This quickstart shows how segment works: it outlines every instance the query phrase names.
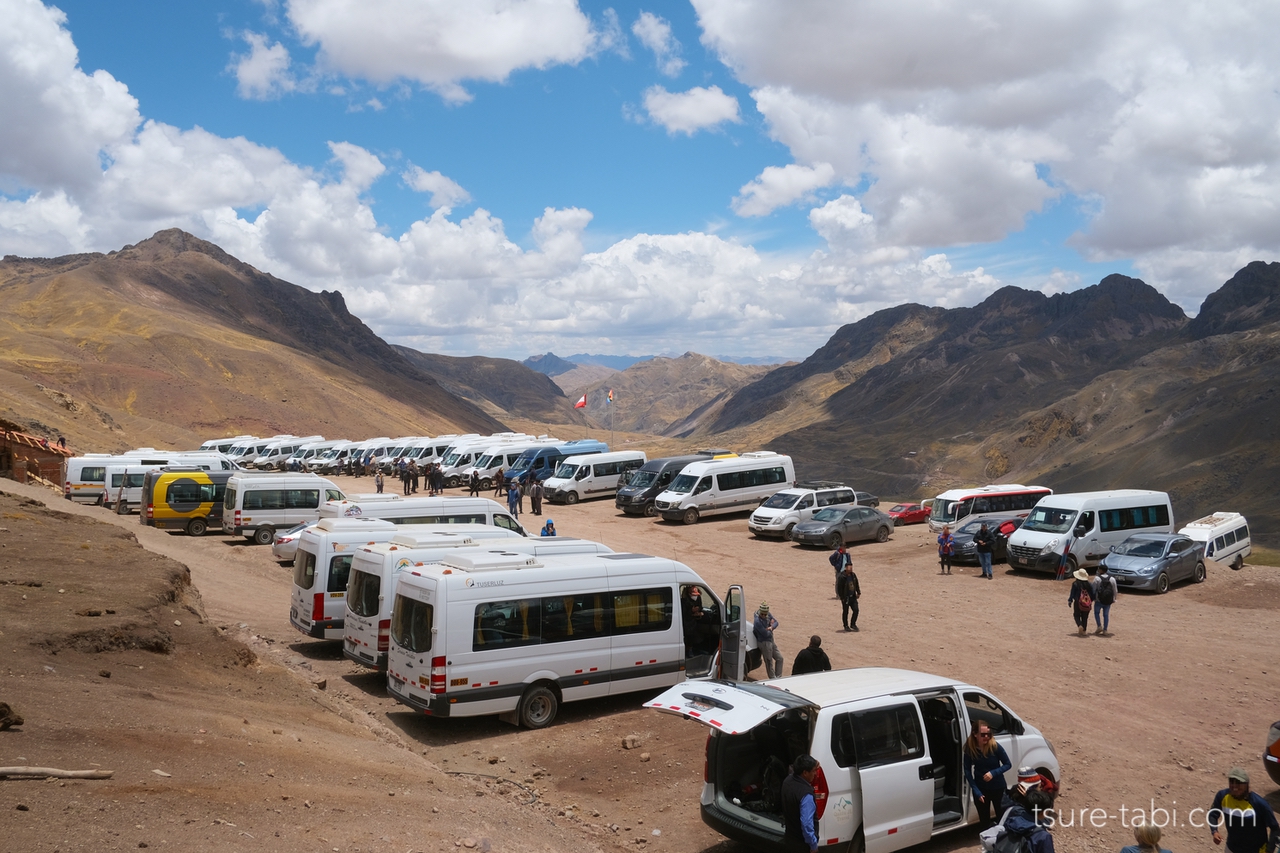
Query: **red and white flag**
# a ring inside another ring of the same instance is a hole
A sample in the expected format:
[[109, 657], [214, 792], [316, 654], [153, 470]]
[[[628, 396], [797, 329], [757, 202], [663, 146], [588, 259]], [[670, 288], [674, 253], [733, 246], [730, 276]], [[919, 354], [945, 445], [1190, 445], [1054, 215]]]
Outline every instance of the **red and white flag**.
[[587, 396], [585, 393], [574, 405], [575, 409], [581, 408], [585, 408], [587, 404]]

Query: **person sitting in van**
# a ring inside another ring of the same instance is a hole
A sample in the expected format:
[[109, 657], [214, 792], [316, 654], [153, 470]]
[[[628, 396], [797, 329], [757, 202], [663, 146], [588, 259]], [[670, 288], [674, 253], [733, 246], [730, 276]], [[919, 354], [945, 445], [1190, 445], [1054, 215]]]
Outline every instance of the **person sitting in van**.
[[553, 537], [558, 536], [552, 519], [548, 518], [546, 522], [541, 530], [540, 535], [543, 537]]

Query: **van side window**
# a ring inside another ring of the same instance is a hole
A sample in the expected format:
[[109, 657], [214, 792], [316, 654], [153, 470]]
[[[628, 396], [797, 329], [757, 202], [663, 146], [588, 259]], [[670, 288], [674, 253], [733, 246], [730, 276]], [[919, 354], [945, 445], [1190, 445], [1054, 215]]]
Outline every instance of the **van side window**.
[[314, 554], [302, 550], [298, 550], [295, 557], [294, 572], [293, 580], [295, 585], [304, 590], [310, 590], [314, 583], [316, 558]]
[[614, 634], [626, 634], [655, 631], [665, 631], [672, 626], [672, 600], [670, 587], [622, 592], [613, 594]]
[[796, 505], [795, 509], [802, 510], [812, 508], [814, 504], [814, 497], [811, 493], [810, 495], [805, 495]]
[[351, 554], [335, 556], [330, 562], [327, 587], [327, 592], [343, 592], [347, 589], [352, 558]]
[[311, 509], [318, 508], [320, 493], [319, 489], [290, 489], [285, 491], [285, 508], [292, 509]]
[[344, 496], [341, 491], [334, 489], [326, 489], [325, 494], [325, 501], [334, 501], [343, 500]]
[[1080, 516], [1076, 526], [1083, 526], [1088, 533], [1094, 529], [1094, 511], [1084, 511]]
[[243, 503], [243, 509], [247, 512], [251, 510], [285, 509], [285, 497], [284, 490], [276, 489], [268, 489], [254, 490], [245, 491]]
[[[707, 491], [711, 488], [711, 477], [707, 476], [702, 478], [697, 485], [693, 493], [694, 494], [700, 494]], [[725, 475], [721, 475], [722, 480]]]
[[1250, 537], [1248, 526], [1244, 525], [1236, 530], [1237, 537], [1237, 541], [1241, 541]]
[[514, 519], [507, 515], [494, 513], [493, 522], [494, 526], [513, 531], [519, 532], [519, 525]]
[[524, 599], [486, 603], [476, 606], [473, 650], [479, 651], [539, 644], [542, 632], [541, 628], [542, 616], [541, 602], [537, 599]]
[[912, 703], [838, 715], [832, 722], [832, 752], [841, 768], [855, 766], [862, 768], [879, 766], [915, 758], [924, 755], [924, 742], [917, 709]]
[[986, 695], [975, 692], [964, 693], [966, 708], [970, 722], [974, 724], [980, 721], [987, 723], [994, 736], [1009, 733], [1006, 724], [1008, 713], [994, 700]]
[[1236, 540], [1236, 531], [1229, 531], [1224, 534], [1224, 545], [1229, 546], [1235, 544]]
[[1099, 528], [1103, 532], [1145, 528], [1170, 525], [1168, 505], [1161, 504], [1151, 506], [1135, 507], [1113, 510], [1104, 510], [1099, 512]]

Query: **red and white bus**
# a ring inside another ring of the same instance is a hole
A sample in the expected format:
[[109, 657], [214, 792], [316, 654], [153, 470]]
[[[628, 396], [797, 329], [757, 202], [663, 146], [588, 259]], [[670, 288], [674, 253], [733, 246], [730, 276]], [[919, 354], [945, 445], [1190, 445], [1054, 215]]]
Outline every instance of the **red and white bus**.
[[987, 517], [1025, 517], [1041, 499], [1053, 493], [1051, 489], [1040, 486], [1027, 486], [1019, 484], [1001, 484], [949, 490], [938, 495], [933, 502], [929, 522], [930, 528], [939, 533], [944, 525], [949, 526], [953, 531], [966, 522]]

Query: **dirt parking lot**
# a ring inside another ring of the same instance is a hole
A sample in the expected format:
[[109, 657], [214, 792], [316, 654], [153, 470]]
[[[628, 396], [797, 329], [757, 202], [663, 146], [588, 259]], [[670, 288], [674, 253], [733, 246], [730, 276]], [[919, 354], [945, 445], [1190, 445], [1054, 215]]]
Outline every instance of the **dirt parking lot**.
[[[158, 532], [100, 509], [70, 505], [47, 492], [0, 480], [0, 623], [5, 662], [0, 697], [26, 716], [25, 725], [0, 733], [0, 764], [114, 769], [109, 781], [4, 781], [0, 812], [8, 815], [0, 850], [54, 851], [123, 849], [405, 851], [455, 849], [737, 851], [697, 817], [705, 732], [699, 725], [639, 709], [645, 694], [567, 705], [551, 729], [521, 731], [492, 718], [431, 720], [391, 701], [378, 677], [345, 661], [337, 644], [306, 640], [288, 623], [290, 572], [272, 561], [269, 549], [215, 534], [198, 539]], [[811, 633], [819, 633], [835, 667], [878, 665], [922, 669], [984, 686], [1048, 735], [1063, 767], [1061, 810], [1104, 809], [1111, 817], [1054, 831], [1059, 851], [1114, 850], [1130, 842], [1132, 809], [1164, 808], [1179, 825], [1166, 830], [1164, 846], [1178, 851], [1209, 845], [1208, 832], [1188, 826], [1237, 763], [1251, 770], [1255, 789], [1280, 806], [1260, 759], [1268, 728], [1280, 715], [1279, 570], [1251, 565], [1237, 573], [1210, 563], [1208, 582], [1158, 595], [1123, 594], [1112, 610], [1112, 635], [1076, 637], [1066, 600], [1068, 584], [998, 568], [995, 581], [980, 580], [974, 567], [941, 577], [925, 526], [899, 528], [888, 542], [851, 548], [863, 591], [860, 633], [843, 633], [825, 552], [749, 537], [743, 515], [686, 526], [620, 516], [608, 501], [548, 508], [562, 535], [599, 539], [615, 549], [668, 556], [692, 566], [720, 596], [730, 583], [742, 583], [752, 603], [767, 599], [781, 624], [777, 640], [789, 664]], [[974, 830], [937, 838], [921, 851], [977, 850]], [[370, 481], [338, 479], [350, 492], [370, 491]], [[638, 736], [638, 748], [622, 748], [627, 735]]]

